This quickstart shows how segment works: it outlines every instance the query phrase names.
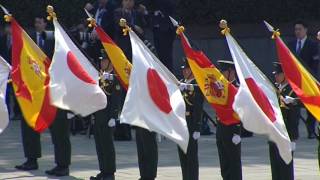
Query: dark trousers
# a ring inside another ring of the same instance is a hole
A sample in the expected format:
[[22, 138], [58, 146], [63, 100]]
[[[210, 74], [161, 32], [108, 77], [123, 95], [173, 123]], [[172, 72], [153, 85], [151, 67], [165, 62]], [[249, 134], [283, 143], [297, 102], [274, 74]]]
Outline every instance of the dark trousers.
[[237, 145], [232, 142], [232, 139], [235, 134], [240, 135], [240, 129], [239, 125], [234, 125], [226, 126], [218, 122], [216, 136], [216, 142], [219, 156], [221, 173], [223, 180], [242, 180], [242, 174], [241, 153], [241, 143], [237, 144]]
[[306, 127], [307, 127], [308, 135], [313, 135], [315, 131], [315, 127], [316, 121], [315, 117], [308, 111], [307, 112]]
[[294, 173], [293, 160], [287, 165], [282, 159], [280, 155], [277, 147], [275, 143], [271, 142], [269, 142], [269, 148], [270, 160], [272, 176], [272, 180], [294, 180]]
[[95, 113], [94, 130], [94, 137], [96, 146], [96, 150], [99, 164], [99, 168], [102, 174], [107, 175], [111, 175], [115, 173], [116, 169], [115, 154], [115, 150], [113, 140], [113, 130], [108, 125], [108, 120], [107, 115], [104, 110], [101, 110]]
[[180, 162], [182, 172], [183, 180], [198, 180], [199, 178], [199, 171], [198, 152], [198, 145], [197, 140], [194, 140], [193, 136], [192, 138], [192, 133], [189, 134], [191, 134], [189, 140], [187, 151], [186, 155], [180, 148], [179, 146], [178, 151]]
[[158, 149], [156, 139], [156, 134], [145, 129], [138, 127], [136, 127], [136, 140], [138, 156], [139, 169], [141, 178], [142, 180], [147, 179], [145, 180], [150, 180], [155, 179], [157, 175], [158, 157]]
[[[50, 131], [53, 145], [54, 145], [55, 162], [58, 166], [66, 167], [70, 165], [71, 161], [71, 154], [70, 131], [70, 121], [66, 119], [66, 112], [64, 111], [58, 110], [56, 118], [53, 123], [50, 127]], [[40, 133], [36, 132], [30, 127], [26, 124], [25, 120], [21, 120], [22, 140], [25, 158], [41, 158], [41, 150]]]

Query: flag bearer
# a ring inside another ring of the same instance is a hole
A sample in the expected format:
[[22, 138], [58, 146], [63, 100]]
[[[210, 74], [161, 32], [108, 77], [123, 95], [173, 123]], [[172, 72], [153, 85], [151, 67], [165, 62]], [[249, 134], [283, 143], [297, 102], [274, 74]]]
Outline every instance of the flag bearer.
[[178, 152], [180, 160], [181, 168], [182, 172], [183, 180], [199, 180], [199, 173], [198, 150], [198, 140], [200, 137], [200, 130], [202, 117], [203, 107], [203, 102], [204, 100], [201, 92], [195, 80], [191, 70], [187, 62], [185, 62], [185, 65], [181, 67], [184, 79], [181, 82], [180, 89], [182, 92], [186, 105], [186, 119], [190, 137], [189, 136], [189, 141], [188, 148], [186, 154], [178, 147]]
[[120, 108], [120, 85], [117, 80], [113, 71], [113, 67], [110, 61], [106, 56], [104, 52], [103, 54], [101, 62], [101, 67], [100, 86], [104, 91], [107, 96], [108, 100], [108, 104], [106, 108], [101, 110], [94, 113], [94, 123], [93, 127], [94, 131], [94, 137], [96, 146], [96, 150], [98, 158], [100, 173], [94, 177], [90, 177], [90, 180], [115, 180], [114, 174], [116, 170], [115, 151], [113, 140], [113, 129], [115, 126], [116, 122], [115, 122], [118, 117], [119, 112]]
[[[240, 121], [236, 114], [229, 119], [222, 117], [218, 118], [216, 134], [216, 142], [218, 149], [220, 163], [221, 175], [224, 180], [241, 180], [242, 178], [241, 150], [241, 130]], [[220, 71], [229, 82], [238, 87], [238, 84], [236, 78], [236, 73], [233, 61], [220, 60], [218, 62]]]
[[[295, 149], [295, 141], [298, 139], [299, 135], [298, 129], [300, 113], [300, 104], [298, 100], [296, 95], [288, 83], [281, 68], [281, 64], [277, 62], [274, 62], [275, 71], [273, 73], [275, 77], [276, 84], [278, 91], [280, 107], [281, 109], [285, 125], [288, 132], [289, 137], [292, 142], [292, 151], [296, 150]], [[294, 173], [293, 160], [288, 164], [285, 163], [280, 156], [277, 147], [273, 142], [269, 142], [269, 147], [270, 159], [272, 175], [272, 180], [294, 180]]]
[[[67, 112], [58, 108], [55, 119], [50, 127], [49, 127], [53, 145], [54, 145], [54, 149], [55, 161], [56, 165], [53, 169], [46, 171], [46, 174], [56, 176], [65, 176], [69, 175], [69, 166], [71, 162], [71, 156], [70, 131], [70, 122], [67, 118]], [[37, 159], [41, 157], [41, 147], [40, 134], [27, 125], [26, 121], [23, 118], [21, 121], [21, 128], [22, 142], [24, 153], [24, 155], [27, 160], [23, 164], [15, 166], [16, 169], [27, 171], [32, 170], [38, 169], [38, 164]], [[39, 34], [44, 34], [46, 27], [46, 21], [44, 17], [38, 16], [34, 19], [35, 32], [36, 30], [35, 36], [32, 36], [33, 39], [42, 50], [48, 54], [52, 54], [53, 46], [50, 46], [50, 40], [47, 38], [41, 40]]]

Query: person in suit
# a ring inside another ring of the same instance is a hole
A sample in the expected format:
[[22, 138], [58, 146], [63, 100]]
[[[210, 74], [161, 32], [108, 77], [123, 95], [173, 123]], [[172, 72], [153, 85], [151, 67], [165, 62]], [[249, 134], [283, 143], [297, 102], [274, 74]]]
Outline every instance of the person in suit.
[[[218, 116], [221, 118], [217, 118], [216, 143], [217, 145], [220, 164], [221, 174], [223, 180], [242, 180], [242, 174], [241, 151], [241, 131], [240, 120], [235, 118], [227, 118], [221, 119], [225, 116]], [[237, 87], [239, 86], [237, 82], [235, 67], [233, 61], [219, 60], [218, 62], [219, 68], [222, 73], [227, 80], [231, 83]]]
[[153, 11], [149, 12], [149, 16], [151, 17], [151, 21], [153, 33], [153, 38], [155, 46], [158, 56], [160, 60], [169, 70], [173, 71], [173, 43], [175, 39], [176, 35], [175, 31], [176, 29], [172, 24], [171, 20], [170, 20], [169, 16], [173, 16], [175, 11], [176, 5], [175, 1], [171, 0], [146, 0], [145, 4], [150, 7], [153, 7]]
[[198, 149], [198, 140], [200, 137], [201, 119], [202, 121], [203, 103], [204, 99], [200, 90], [195, 80], [191, 70], [187, 62], [185, 62], [185, 65], [181, 67], [183, 76], [184, 78], [181, 82], [180, 89], [182, 92], [186, 105], [186, 119], [190, 137], [189, 138], [189, 142], [186, 154], [178, 146], [178, 151], [180, 162], [182, 173], [183, 180], [199, 180], [199, 172]]
[[118, 115], [120, 110], [120, 101], [119, 96], [120, 92], [120, 85], [116, 78], [116, 76], [113, 71], [113, 66], [108, 58], [104, 52], [102, 58], [101, 65], [100, 82], [100, 86], [104, 91], [107, 96], [108, 100], [108, 104], [106, 108], [101, 110], [94, 113], [95, 118], [94, 121], [94, 135], [99, 165], [100, 173], [94, 177], [90, 177], [90, 180], [114, 180], [114, 174], [116, 170], [115, 154], [115, 150], [113, 140], [113, 129], [116, 123], [116, 119], [118, 119]]
[[[307, 34], [308, 32], [308, 26], [304, 21], [298, 20], [300, 21], [295, 22], [294, 26], [295, 40], [289, 42], [289, 47], [290, 49], [296, 56], [305, 67], [312, 73], [314, 77], [317, 77], [319, 61], [319, 59], [318, 44], [309, 38]], [[308, 138], [310, 139], [314, 139], [315, 137], [315, 126], [316, 120], [314, 116], [309, 112], [307, 114], [306, 127], [307, 125]]]
[[[111, 0], [97, 0], [94, 4], [88, 3], [87, 3], [84, 8], [91, 14], [92, 14], [95, 19], [97, 24], [102, 27], [102, 28], [112, 39], [114, 36], [115, 28], [113, 20], [114, 20], [114, 11], [115, 7]], [[80, 33], [80, 41], [86, 42], [86, 51], [90, 56], [93, 60], [98, 60], [100, 56], [100, 49], [102, 49], [103, 48], [99, 40], [95, 31], [94, 30], [87, 33]], [[101, 62], [95, 62], [95, 64], [99, 64]]]
[[[293, 152], [296, 147], [295, 142], [299, 137], [299, 131], [298, 131], [300, 111], [300, 104], [298, 99], [296, 95], [288, 83], [281, 68], [281, 64], [277, 62], [273, 62], [275, 70], [273, 73], [275, 77], [277, 92], [279, 99], [280, 106], [286, 128], [288, 132], [289, 137], [292, 143], [291, 146]], [[288, 165], [283, 161], [280, 155], [277, 147], [275, 143], [269, 141], [269, 146], [270, 160], [272, 175], [272, 180], [294, 180], [294, 172], [293, 159]]]
[[123, 28], [118, 25], [121, 18], [125, 19], [127, 23], [128, 26], [132, 28], [141, 39], [144, 39], [144, 28], [147, 24], [144, 14], [137, 10], [135, 4], [135, 0], [122, 0], [122, 6], [114, 11], [114, 23], [116, 24], [114, 40], [119, 46], [121, 48], [128, 59], [130, 62], [132, 59], [132, 55], [131, 44], [130, 39], [128, 35], [124, 36], [123, 33]]
[[[71, 145], [69, 137], [70, 135], [70, 121], [67, 120], [67, 112], [63, 110], [58, 109], [55, 120], [50, 127], [50, 132], [54, 148], [55, 161], [56, 165], [53, 169], [45, 171], [47, 175], [60, 176], [65, 176], [69, 175], [69, 166], [71, 162]], [[27, 125], [27, 124], [23, 118], [21, 121], [21, 127], [22, 141], [24, 152], [25, 157], [27, 160], [23, 164], [15, 166], [16, 169], [28, 171], [38, 169], [38, 164], [37, 159], [41, 157], [41, 149], [40, 134]], [[46, 22], [45, 18], [39, 16], [35, 18], [35, 31], [34, 36], [32, 36], [33, 39], [41, 49], [49, 54], [53, 51], [53, 46], [46, 45], [48, 42], [47, 38], [43, 38], [43, 34], [45, 33], [46, 26]], [[44, 48], [48, 47], [48, 49]]]

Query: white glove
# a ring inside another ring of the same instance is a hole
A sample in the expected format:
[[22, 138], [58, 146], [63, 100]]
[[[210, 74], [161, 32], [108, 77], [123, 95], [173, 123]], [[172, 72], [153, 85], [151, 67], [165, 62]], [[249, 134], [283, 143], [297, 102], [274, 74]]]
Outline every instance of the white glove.
[[116, 123], [114, 118], [110, 119], [108, 122], [108, 126], [111, 127], [115, 127]]
[[67, 119], [73, 119], [71, 118], [75, 117], [75, 114], [71, 113], [67, 113]]
[[295, 142], [291, 142], [291, 150], [294, 151], [296, 150], [296, 143]]
[[185, 83], [180, 83], [179, 87], [180, 91], [182, 91], [187, 89], [187, 84]]
[[241, 142], [241, 138], [238, 134], [234, 134], [232, 138], [232, 142], [236, 145], [237, 145]]
[[193, 138], [194, 140], [198, 140], [200, 137], [200, 132], [197, 132], [197, 131], [193, 133]]
[[104, 72], [103, 75], [103, 79], [106, 80], [110, 80], [110, 81], [114, 80], [113, 74], [108, 73]]
[[293, 98], [289, 96], [285, 96], [284, 100], [283, 98], [285, 104], [288, 104], [286, 105], [291, 104], [295, 102], [295, 98]]

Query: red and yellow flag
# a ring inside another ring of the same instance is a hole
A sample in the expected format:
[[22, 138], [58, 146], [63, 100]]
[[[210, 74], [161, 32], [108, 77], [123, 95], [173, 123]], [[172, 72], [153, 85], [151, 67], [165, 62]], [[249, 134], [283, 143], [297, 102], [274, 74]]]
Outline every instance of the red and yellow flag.
[[207, 100], [215, 110], [219, 119], [227, 125], [235, 124], [240, 122], [238, 115], [234, 111], [232, 107], [234, 100], [235, 95], [237, 92], [237, 88], [227, 80], [219, 70], [215, 67], [204, 53], [200, 51], [193, 50], [186, 37], [183, 32], [183, 28], [182, 26], [178, 28], [177, 32], [181, 39], [182, 45], [188, 61], [189, 65], [200, 88], [203, 94]]
[[278, 56], [280, 62], [284, 73], [286, 78], [293, 90], [308, 110], [320, 122], [320, 88], [319, 83], [303, 66], [297, 59], [285, 44], [281, 38], [278, 32], [275, 32], [273, 37], [275, 38]]
[[101, 41], [103, 46], [107, 53], [114, 68], [118, 78], [123, 87], [127, 90], [128, 89], [129, 79], [130, 74], [132, 67], [132, 65], [125, 55], [124, 53], [113, 41], [103, 30], [100, 26], [96, 26], [95, 29]]
[[49, 90], [48, 86], [50, 78], [48, 74], [48, 69], [50, 65], [50, 60], [20, 26], [13, 17], [11, 20], [12, 36], [12, 80], [15, 93], [24, 117], [28, 125], [36, 131], [41, 132], [50, 126], [55, 118], [56, 112], [56, 108], [50, 104]]

